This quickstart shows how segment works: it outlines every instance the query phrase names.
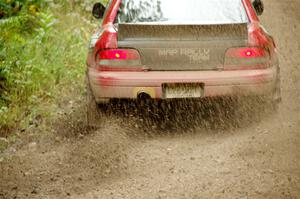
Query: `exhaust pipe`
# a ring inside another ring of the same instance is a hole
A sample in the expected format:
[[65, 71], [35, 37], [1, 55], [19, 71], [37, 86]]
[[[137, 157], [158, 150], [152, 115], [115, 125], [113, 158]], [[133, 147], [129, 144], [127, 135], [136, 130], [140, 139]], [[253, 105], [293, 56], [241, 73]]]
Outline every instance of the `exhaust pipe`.
[[147, 101], [145, 100], [150, 100], [151, 98], [151, 96], [147, 93], [143, 91], [141, 92], [139, 92], [138, 97], [137, 95], [138, 100]]
[[145, 114], [149, 114], [151, 105], [151, 99], [152, 99], [150, 95], [147, 93], [143, 91], [142, 91], [138, 93], [137, 98], [137, 104], [141, 113]]

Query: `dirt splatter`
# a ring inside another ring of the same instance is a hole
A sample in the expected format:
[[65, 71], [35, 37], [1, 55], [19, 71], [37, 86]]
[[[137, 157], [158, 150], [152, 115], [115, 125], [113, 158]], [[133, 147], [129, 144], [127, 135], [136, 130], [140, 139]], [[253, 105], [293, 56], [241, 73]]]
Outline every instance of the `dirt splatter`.
[[72, 113], [68, 113], [46, 128], [47, 133], [42, 138], [31, 139], [19, 148], [11, 148], [0, 156], [0, 198], [76, 198], [80, 199], [97, 198], [147, 199], [168, 198], [198, 198], [300, 198], [300, 81], [299, 38], [300, 4], [297, 0], [275, 1], [265, 0], [266, 10], [261, 20], [277, 41], [282, 73], [282, 91], [283, 101], [277, 113], [266, 111], [263, 103], [248, 103], [238, 106], [235, 100], [190, 104], [182, 103], [170, 105], [157, 104], [158, 108], [138, 106], [132, 102], [118, 103], [109, 108], [104, 127], [96, 131], [88, 131], [84, 125], [84, 117], [79, 106]]

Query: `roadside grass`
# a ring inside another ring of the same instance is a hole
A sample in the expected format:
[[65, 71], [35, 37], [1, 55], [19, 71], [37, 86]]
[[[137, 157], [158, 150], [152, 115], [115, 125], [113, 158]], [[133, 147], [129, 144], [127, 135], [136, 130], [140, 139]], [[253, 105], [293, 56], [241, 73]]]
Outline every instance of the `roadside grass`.
[[[42, 10], [34, 16], [25, 14], [2, 20], [0, 20], [0, 124], [0, 137], [11, 137], [14, 141], [14, 132], [26, 128], [34, 123], [42, 122], [46, 118], [63, 108], [62, 102], [66, 100], [74, 100], [79, 99], [84, 91], [84, 87], [85, 61], [86, 57], [88, 40], [92, 30], [97, 23], [86, 16], [81, 9], [73, 8], [71, 9], [69, 4], [56, 3], [52, 7]], [[0, 149], [5, 147], [0, 145]]]

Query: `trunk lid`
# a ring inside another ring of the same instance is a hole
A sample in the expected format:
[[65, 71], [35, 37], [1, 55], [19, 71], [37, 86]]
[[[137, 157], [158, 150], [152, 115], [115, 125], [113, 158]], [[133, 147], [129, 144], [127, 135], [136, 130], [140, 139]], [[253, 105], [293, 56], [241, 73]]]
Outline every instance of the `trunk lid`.
[[209, 25], [163, 25], [129, 24], [119, 24], [118, 29], [118, 48], [133, 48], [138, 50], [141, 56], [141, 63], [147, 68], [154, 71], [176, 71], [199, 70], [222, 70], [224, 66], [225, 53], [227, 49], [234, 47], [239, 47], [246, 46], [248, 41], [248, 34], [247, 23], [241, 24]]

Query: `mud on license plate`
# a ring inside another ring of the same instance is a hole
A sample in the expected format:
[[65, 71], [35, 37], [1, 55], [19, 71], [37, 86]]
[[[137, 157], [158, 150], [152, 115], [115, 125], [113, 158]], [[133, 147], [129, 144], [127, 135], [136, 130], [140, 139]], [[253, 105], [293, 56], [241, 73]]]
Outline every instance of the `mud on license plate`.
[[185, 98], [199, 98], [204, 97], [204, 85], [202, 84], [164, 84], [163, 86], [163, 90], [164, 98], [168, 99]]

